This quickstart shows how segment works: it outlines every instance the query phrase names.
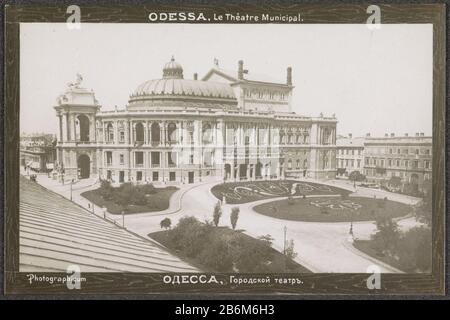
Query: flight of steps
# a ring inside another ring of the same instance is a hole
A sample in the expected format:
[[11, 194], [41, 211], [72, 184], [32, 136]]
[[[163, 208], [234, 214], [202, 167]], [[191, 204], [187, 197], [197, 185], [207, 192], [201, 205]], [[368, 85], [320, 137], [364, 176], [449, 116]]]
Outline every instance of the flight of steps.
[[198, 270], [172, 255], [156, 244], [141, 238], [101, 218], [90, 213], [64, 198], [21, 176], [20, 185], [20, 272], [35, 272], [44, 271], [65, 272], [68, 265], [78, 265], [82, 272], [198, 272]]

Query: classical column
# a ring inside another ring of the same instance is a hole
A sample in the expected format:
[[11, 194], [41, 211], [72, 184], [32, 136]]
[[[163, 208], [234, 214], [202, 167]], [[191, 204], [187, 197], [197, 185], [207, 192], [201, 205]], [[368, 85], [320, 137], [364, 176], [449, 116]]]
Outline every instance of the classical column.
[[71, 137], [70, 132], [70, 117], [68, 112], [65, 113], [66, 123], [66, 141], [70, 141]]
[[59, 122], [59, 139], [61, 143], [63, 140], [63, 126], [62, 115], [60, 114], [58, 114]]

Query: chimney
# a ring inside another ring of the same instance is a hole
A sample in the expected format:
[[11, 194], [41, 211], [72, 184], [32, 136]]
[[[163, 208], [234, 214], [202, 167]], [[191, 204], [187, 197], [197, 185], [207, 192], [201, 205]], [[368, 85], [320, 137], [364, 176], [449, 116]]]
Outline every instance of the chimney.
[[408, 133], [405, 133], [405, 137], [408, 137]]
[[387, 133], [386, 132], [384, 136], [387, 137], [390, 135]]
[[194, 80], [198, 80], [198, 74], [196, 73], [195, 72], [193, 76]]
[[288, 67], [287, 70], [287, 85], [291, 86], [292, 84], [292, 67]]
[[420, 137], [418, 136], [421, 134], [417, 133], [415, 135], [416, 137]]
[[419, 136], [424, 137], [424, 133], [423, 132], [419, 134], [421, 135]]
[[366, 137], [370, 137], [370, 133], [366, 133]]
[[391, 132], [390, 137], [395, 137], [395, 135], [396, 134], [392, 133]]
[[352, 138], [352, 133], [349, 133], [348, 136], [351, 140]]
[[239, 60], [238, 65], [238, 78], [239, 80], [243, 80], [243, 75], [244, 71], [243, 66], [243, 60]]

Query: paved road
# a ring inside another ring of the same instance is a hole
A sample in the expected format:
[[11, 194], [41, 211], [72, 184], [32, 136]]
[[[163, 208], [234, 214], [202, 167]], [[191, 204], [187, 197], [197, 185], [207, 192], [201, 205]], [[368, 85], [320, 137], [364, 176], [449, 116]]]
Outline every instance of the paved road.
[[[284, 227], [287, 226], [287, 240], [293, 239], [295, 244], [294, 250], [299, 254], [295, 260], [314, 272], [358, 273], [365, 272], [369, 266], [377, 264], [383, 272], [398, 272], [400, 271], [363, 254], [355, 249], [349, 241], [349, 223], [321, 223], [289, 221], [273, 218], [256, 213], [252, 208], [261, 203], [278, 200], [275, 198], [239, 205], [240, 213], [237, 228], [254, 237], [270, 234], [274, 238], [273, 247], [279, 251], [283, 251]], [[169, 209], [162, 212], [137, 214], [125, 216], [125, 227], [145, 237], [149, 233], [161, 230], [159, 224], [163, 218], [168, 217], [172, 220], [172, 225], [176, 224], [181, 217], [188, 216], [194, 216], [201, 221], [211, 220], [213, 208], [217, 200], [210, 192], [211, 187], [219, 182], [213, 182], [195, 186], [185, 187], [174, 195]], [[388, 196], [389, 199], [411, 204], [416, 203], [418, 199], [365, 188], [359, 188], [353, 195], [371, 197], [375, 196], [380, 197]], [[368, 240], [376, 228], [373, 222], [354, 222], [353, 230], [355, 238]], [[229, 215], [232, 207], [238, 205], [224, 205], [220, 225], [230, 226]], [[81, 202], [86, 206], [87, 201], [78, 194], [96, 186], [88, 185], [73, 192], [74, 201]], [[417, 224], [414, 218], [408, 218], [398, 221], [401, 229], [408, 229]], [[350, 187], [344, 182], [333, 181], [329, 185]], [[114, 215], [107, 216], [122, 223], [122, 217]], [[67, 186], [64, 191], [60, 192], [67, 195]]]

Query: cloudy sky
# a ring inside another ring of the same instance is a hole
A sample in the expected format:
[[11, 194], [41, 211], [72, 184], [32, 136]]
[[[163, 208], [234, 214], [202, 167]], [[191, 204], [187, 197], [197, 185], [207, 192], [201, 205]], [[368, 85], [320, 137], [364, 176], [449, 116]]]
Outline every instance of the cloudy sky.
[[83, 86], [94, 90], [103, 110], [107, 110], [124, 107], [130, 95], [139, 84], [147, 80], [161, 78], [163, 65], [173, 56], [183, 65], [185, 78], [191, 78], [196, 71], [202, 77], [213, 65], [214, 58], [218, 58], [220, 67], [227, 69], [237, 69], [237, 60], [244, 59], [244, 68], [256, 73], [261, 73], [285, 80], [286, 66], [292, 66], [294, 89], [293, 110], [303, 115], [317, 116], [322, 112], [326, 115], [336, 114], [338, 121], [338, 134], [353, 133], [354, 137], [369, 132], [373, 135], [384, 135], [387, 131], [398, 134], [422, 132], [430, 136], [432, 127], [432, 25], [384, 25], [378, 30], [370, 30], [364, 25], [309, 25], [305, 24], [273, 25], [112, 24], [82, 24], [81, 30], [68, 30], [65, 24], [34, 23], [21, 25], [21, 97], [21, 131], [29, 133], [38, 132], [57, 133], [57, 120], [53, 107], [59, 94], [65, 91], [67, 83], [75, 80], [77, 72], [84, 76]]

